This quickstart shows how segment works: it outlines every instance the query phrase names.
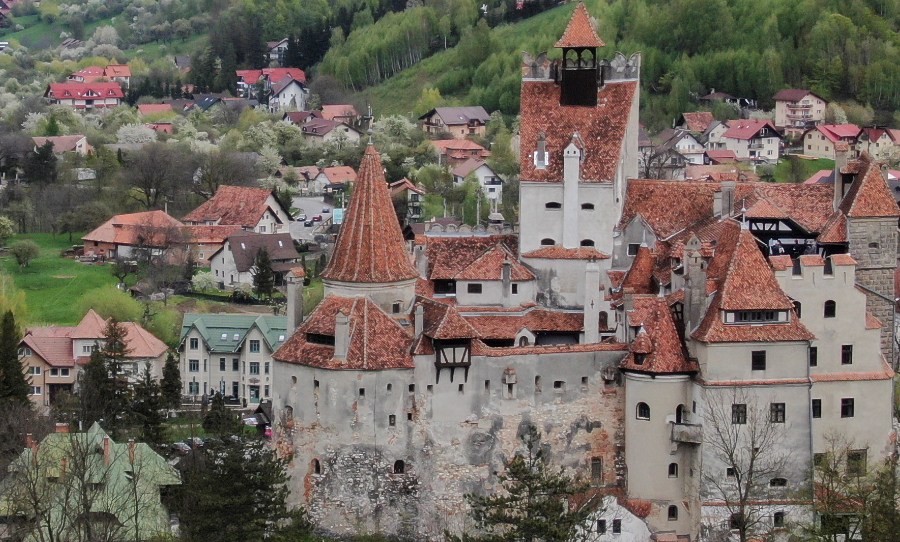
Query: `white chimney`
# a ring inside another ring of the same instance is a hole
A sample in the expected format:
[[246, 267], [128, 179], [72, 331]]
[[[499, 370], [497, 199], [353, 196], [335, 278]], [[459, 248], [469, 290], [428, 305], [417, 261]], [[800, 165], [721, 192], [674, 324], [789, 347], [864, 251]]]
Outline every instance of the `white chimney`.
[[296, 275], [294, 269], [288, 273], [286, 291], [287, 303], [286, 309], [287, 321], [287, 336], [292, 335], [296, 329], [303, 320], [303, 291], [304, 277]]
[[600, 281], [600, 267], [594, 258], [591, 258], [585, 266], [585, 293], [583, 311], [584, 343], [591, 344], [599, 342]]
[[563, 185], [563, 236], [562, 243], [565, 248], [576, 248], [581, 245], [578, 236], [578, 216], [580, 211], [579, 198], [579, 191], [581, 156], [581, 151], [574, 141], [578, 137], [576, 133], [572, 141], [564, 150]]
[[349, 344], [349, 316], [342, 311], [339, 311], [336, 316], [335, 331], [335, 337], [334, 358], [340, 360], [345, 360], [347, 356]]

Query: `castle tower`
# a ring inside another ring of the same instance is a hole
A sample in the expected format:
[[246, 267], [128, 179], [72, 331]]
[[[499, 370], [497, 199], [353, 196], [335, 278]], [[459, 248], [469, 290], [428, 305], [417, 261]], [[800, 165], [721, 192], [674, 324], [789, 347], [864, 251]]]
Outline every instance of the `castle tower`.
[[415, 283], [419, 275], [406, 251], [402, 235], [392, 204], [379, 153], [369, 144], [363, 157], [346, 218], [338, 236], [332, 259], [323, 274], [325, 294], [346, 297], [368, 297], [389, 314], [409, 314], [415, 294]]
[[595, 107], [597, 103], [597, 95], [596, 88], [599, 78], [597, 55], [597, 48], [605, 46], [594, 30], [587, 10], [583, 3], [579, 3], [572, 16], [562, 37], [554, 46], [563, 50], [563, 61], [559, 73], [561, 90], [560, 105]]

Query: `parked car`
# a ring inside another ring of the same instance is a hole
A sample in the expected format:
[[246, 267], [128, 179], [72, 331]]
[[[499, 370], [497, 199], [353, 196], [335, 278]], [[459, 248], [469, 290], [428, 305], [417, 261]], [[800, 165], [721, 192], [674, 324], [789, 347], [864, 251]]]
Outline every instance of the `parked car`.
[[302, 213], [298, 215], [294, 218], [298, 221], [306, 221], [307, 219], [307, 215], [304, 213]]
[[323, 214], [327, 214], [331, 213], [331, 209], [329, 208], [323, 208], [322, 211]]
[[176, 442], [171, 445], [170, 449], [175, 453], [179, 455], [186, 455], [190, 453], [191, 447], [187, 443], [183, 442]]
[[313, 222], [321, 222], [323, 219], [322, 215], [320, 214], [316, 215], [314, 215], [312, 219]]
[[313, 226], [315, 221], [312, 219], [304, 221], [304, 226], [307, 227], [311, 227]]

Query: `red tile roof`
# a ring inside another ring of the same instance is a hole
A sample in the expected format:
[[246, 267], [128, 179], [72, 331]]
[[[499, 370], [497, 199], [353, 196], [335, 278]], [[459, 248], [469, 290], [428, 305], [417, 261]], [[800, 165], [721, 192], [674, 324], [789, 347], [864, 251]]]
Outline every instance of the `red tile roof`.
[[169, 103], [162, 103], [158, 104], [139, 104], [137, 107], [139, 115], [144, 115], [160, 113], [172, 113], [173, 111], [172, 105]]
[[239, 225], [246, 228], [255, 228], [262, 217], [270, 208], [267, 202], [269, 197], [272, 196], [272, 191], [268, 189], [240, 186], [221, 185], [211, 198], [196, 208], [183, 218], [183, 222], [200, 223], [212, 222], [218, 225]]
[[848, 242], [847, 225], [846, 217], [841, 210], [837, 210], [823, 227], [821, 232], [817, 238], [817, 242], [825, 244], [832, 243], [844, 243]]
[[[579, 134], [586, 147], [581, 169], [581, 177], [584, 182], [610, 183], [615, 177], [631, 110], [637, 91], [637, 82], [624, 82], [608, 83], [598, 90], [597, 106], [591, 109], [580, 106], [564, 106], [560, 104], [560, 88], [555, 82], [541, 81], [527, 81], [522, 83], [521, 96], [520, 160], [521, 180], [528, 181], [561, 182], [563, 177], [563, 150], [570, 143], [575, 132]], [[550, 161], [545, 169], [537, 169], [533, 157], [538, 141], [543, 133]]]
[[420, 298], [419, 302], [423, 307], [424, 327], [423, 332], [427, 337], [435, 339], [456, 339], [475, 338], [480, 336], [477, 330], [461, 316], [454, 306], [436, 302], [425, 298]]
[[[658, 374], [696, 372], [698, 368], [697, 364], [687, 358], [681, 340], [665, 298], [655, 297], [636, 300], [636, 305], [643, 305], [645, 316], [642, 320], [642, 327], [631, 346], [629, 354], [619, 367], [623, 370]], [[645, 355], [644, 359], [639, 364], [637, 355]]]
[[839, 208], [848, 218], [875, 218], [900, 217], [900, 210], [882, 173], [880, 165], [871, 159], [866, 152], [854, 163], [859, 172], [847, 193], [842, 200]]
[[808, 90], [804, 89], [783, 89], [774, 95], [774, 101], [781, 101], [796, 102], [801, 100], [807, 96], [811, 95], [821, 99], [821, 98]]
[[358, 117], [359, 115], [354, 106], [349, 104], [334, 104], [330, 105], [322, 105], [322, 117], [328, 120], [334, 120], [337, 118]]
[[845, 139], [853, 139], [857, 138], [861, 131], [859, 127], [853, 124], [844, 124], [836, 125], [823, 124], [815, 126], [815, 129], [822, 133], [827, 138], [834, 143]]
[[50, 83], [44, 96], [59, 100], [88, 100], [112, 98], [123, 99], [124, 95], [120, 84], [116, 82], [99, 82], [89, 83], [70, 82], [66, 83]]
[[79, 142], [85, 139], [84, 135], [79, 134], [77, 135], [58, 136], [38, 137], [31, 137], [36, 147], [41, 147], [49, 141], [50, 142], [54, 153], [74, 152]]
[[502, 279], [502, 273], [505, 261], [510, 264], [511, 280], [519, 282], [535, 280], [535, 276], [530, 270], [517, 260], [512, 252], [500, 241], [494, 246], [489, 248], [480, 256], [464, 268], [455, 276], [455, 280], [473, 280], [498, 281]]
[[562, 312], [539, 308], [533, 308], [518, 314], [499, 314], [472, 316], [465, 316], [467, 322], [475, 328], [482, 339], [502, 339], [511, 340], [515, 338], [519, 331], [526, 329], [534, 333], [541, 332], [562, 332], [577, 333], [583, 331], [583, 312]]
[[370, 143], [365, 152], [360, 167], [358, 177], [345, 219], [335, 245], [333, 256], [322, 276], [325, 280], [360, 283], [388, 283], [413, 279], [419, 276], [409, 257], [392, 202], [380, 156]]
[[576, 259], [580, 260], [597, 259], [607, 259], [611, 257], [593, 247], [566, 248], [558, 245], [543, 247], [521, 255], [523, 258], [544, 259]]
[[331, 184], [344, 184], [348, 182], [351, 183], [356, 182], [358, 176], [356, 171], [351, 166], [332, 166], [323, 168], [322, 172]]
[[56, 367], [74, 367], [75, 363], [72, 340], [67, 333], [71, 328], [52, 327], [54, 328], [38, 328], [27, 331], [21, 342], [32, 349], [33, 353], [50, 365]]
[[392, 198], [405, 191], [410, 191], [423, 196], [426, 193], [424, 189], [416, 185], [406, 177], [405, 177], [397, 181], [394, 182], [389, 185], [391, 192]]
[[830, 256], [833, 265], [840, 266], [853, 266], [859, 263], [849, 254], [834, 254]]
[[[479, 356], [490, 357], [504, 357], [534, 355], [539, 356], [551, 354], [563, 354], [587, 352], [612, 351], [627, 351], [628, 345], [621, 343], [601, 343], [550, 345], [537, 345], [521, 347], [488, 347], [482, 341], [475, 339], [472, 345], [472, 353]], [[558, 361], [553, 358], [543, 358], [552, 361]], [[558, 358], [560, 362], [566, 358]]]
[[554, 46], [558, 48], [597, 48], [605, 45], [598, 36], [591, 21], [590, 16], [583, 2], [579, 2], [574, 11], [561, 38]]
[[654, 282], [654, 270], [656, 266], [656, 258], [653, 252], [645, 245], [641, 245], [636, 255], [624, 277], [621, 285], [621, 289], [629, 293], [640, 294], [651, 294], [656, 293], [657, 288]]
[[282, 80], [286, 76], [290, 76], [302, 83], [306, 83], [306, 76], [304, 70], [297, 68], [264, 68], [260, 70], [237, 70], [236, 73], [239, 79], [248, 84], [255, 84], [262, 76], [272, 83]]
[[292, 111], [284, 113], [283, 119], [286, 119], [293, 124], [301, 125], [310, 120], [317, 118], [321, 119], [322, 117], [321, 112], [317, 111]]
[[108, 77], [131, 77], [132, 75], [129, 65], [108, 64], [104, 70], [105, 75]]
[[768, 120], [741, 119], [737, 120], [726, 121], [728, 128], [721, 137], [726, 138], [745, 140], [755, 139], [763, 128], [768, 127], [771, 131], [770, 137], [779, 137], [772, 122]]
[[[328, 296], [320, 303], [309, 317], [297, 330], [272, 356], [276, 361], [331, 370], [366, 370], [411, 369], [415, 367], [411, 354], [412, 337], [408, 331], [366, 297], [348, 298]], [[334, 359], [334, 346], [309, 342], [307, 334], [335, 337], [335, 320], [339, 310], [349, 316], [349, 338], [346, 359]]]
[[228, 237], [242, 229], [241, 225], [191, 225], [185, 226], [185, 230], [188, 234], [193, 242], [200, 244], [209, 244], [224, 243]]
[[162, 211], [149, 211], [115, 216], [81, 238], [85, 241], [134, 246], [143, 245], [161, 247], [171, 242], [174, 230], [181, 231], [185, 225]]
[[711, 112], [699, 111], [697, 112], [688, 112], [682, 114], [687, 129], [692, 132], [705, 132], [709, 125], [716, 121]]
[[104, 319], [92, 309], [88, 311], [76, 327], [71, 329], [69, 336], [74, 339], [93, 339], [103, 337], [105, 333], [105, 329], [108, 321]]
[[705, 153], [710, 160], [716, 164], [722, 164], [737, 162], [737, 154], [732, 150], [726, 150], [722, 149], [720, 150], [707, 150]]
[[428, 280], [453, 280], [457, 275], [491, 248], [500, 243], [514, 256], [517, 252], [517, 237], [513, 235], [492, 235], [488, 236], [460, 237], [427, 237], [426, 249], [426, 256], [428, 263]]

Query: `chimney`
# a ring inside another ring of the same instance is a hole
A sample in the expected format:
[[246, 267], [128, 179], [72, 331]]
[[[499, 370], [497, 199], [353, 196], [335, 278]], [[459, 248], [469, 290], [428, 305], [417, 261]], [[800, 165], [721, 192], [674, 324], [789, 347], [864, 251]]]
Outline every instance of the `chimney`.
[[578, 233], [578, 221], [580, 211], [579, 198], [579, 189], [581, 158], [581, 150], [575, 142], [580, 139], [577, 132], [564, 150], [563, 177], [563, 200], [562, 204], [563, 218], [563, 236], [562, 243], [565, 248], [576, 248], [581, 245]]
[[585, 291], [583, 313], [584, 343], [591, 344], [599, 342], [600, 267], [596, 261], [592, 256], [585, 266]]
[[109, 466], [111, 461], [111, 444], [109, 435], [104, 435], [103, 442], [103, 448], [104, 464]]
[[501, 278], [502, 282], [502, 289], [503, 307], [509, 307], [511, 303], [511, 268], [512, 264], [508, 259], [503, 261]]
[[129, 438], [128, 443], [128, 449], [129, 463], [134, 465], [135, 461], [135, 456], [136, 444], [133, 438]]
[[55, 432], [58, 433], [69, 433], [70, 431], [70, 427], [68, 423], [56, 423], [55, 426]]
[[416, 338], [420, 337], [423, 332], [424, 328], [424, 309], [422, 303], [417, 303], [415, 307], [414, 316], [414, 332]]
[[294, 269], [288, 273], [286, 290], [287, 298], [287, 305], [286, 309], [287, 317], [287, 336], [292, 335], [296, 329], [303, 320], [303, 292], [304, 274], [301, 267], [301, 272], [299, 275]]
[[421, 277], [427, 278], [428, 264], [427, 256], [424, 245], [418, 245], [414, 247], [415, 266]]
[[833, 210], [837, 210], [841, 202], [846, 191], [844, 175], [841, 171], [847, 167], [849, 159], [849, 148], [845, 142], [839, 142], [834, 145], [835, 153], [835, 162], [833, 190]]
[[336, 314], [335, 333], [335, 337], [334, 358], [340, 360], [345, 360], [347, 356], [349, 344], [349, 316], [342, 310]]
[[723, 214], [723, 207], [722, 203], [723, 199], [723, 194], [721, 189], [713, 193], [714, 198], [713, 205], [713, 215], [720, 218]]
[[705, 309], [706, 295], [706, 283], [707, 279], [704, 262], [700, 253], [700, 240], [693, 234], [685, 248], [685, 293], [684, 308], [685, 330], [684, 336], [689, 337], [692, 330], [699, 322]]
[[721, 216], [730, 216], [733, 212], [736, 183], [735, 181], [723, 181], [721, 184], [721, 205], [722, 209]]

